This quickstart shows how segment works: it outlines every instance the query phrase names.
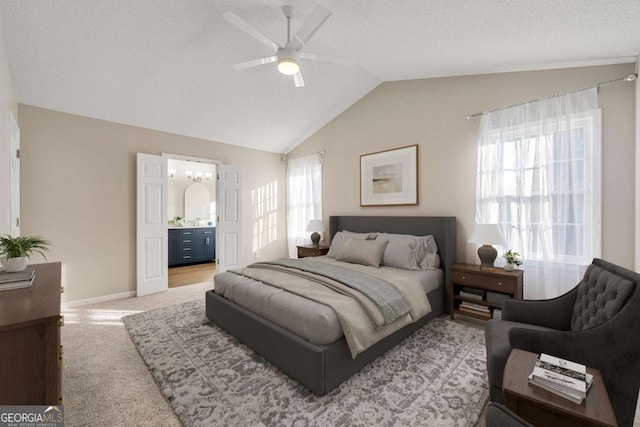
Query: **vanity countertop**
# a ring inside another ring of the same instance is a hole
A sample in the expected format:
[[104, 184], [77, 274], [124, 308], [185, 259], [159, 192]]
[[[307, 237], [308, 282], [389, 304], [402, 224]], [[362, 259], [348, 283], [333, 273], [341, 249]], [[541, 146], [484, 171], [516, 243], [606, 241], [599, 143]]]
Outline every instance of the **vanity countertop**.
[[168, 229], [183, 229], [202, 228], [215, 228], [215, 226], [214, 225], [208, 226], [210, 225], [198, 226], [190, 225], [180, 226], [172, 225], [168, 225]]

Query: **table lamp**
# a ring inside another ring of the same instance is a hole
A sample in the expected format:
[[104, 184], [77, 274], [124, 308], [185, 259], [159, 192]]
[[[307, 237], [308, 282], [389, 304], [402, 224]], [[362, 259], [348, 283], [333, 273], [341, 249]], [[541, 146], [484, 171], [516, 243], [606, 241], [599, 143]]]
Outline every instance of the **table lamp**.
[[481, 262], [480, 269], [483, 270], [494, 270], [494, 262], [498, 254], [497, 250], [492, 246], [493, 244], [500, 245], [506, 245], [507, 243], [506, 239], [501, 230], [497, 224], [476, 224], [475, 228], [468, 240], [469, 243], [481, 244], [477, 252]]
[[319, 246], [319, 243], [321, 236], [318, 232], [324, 232], [325, 230], [321, 220], [313, 219], [309, 221], [309, 222], [305, 231], [312, 232], [311, 237], [312, 242], [314, 246]]

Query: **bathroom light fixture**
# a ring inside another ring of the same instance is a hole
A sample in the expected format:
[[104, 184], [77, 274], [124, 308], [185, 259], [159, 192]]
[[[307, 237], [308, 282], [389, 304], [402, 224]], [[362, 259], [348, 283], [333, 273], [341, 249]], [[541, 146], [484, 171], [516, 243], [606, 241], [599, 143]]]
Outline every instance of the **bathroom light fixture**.
[[211, 179], [212, 175], [212, 173], [210, 172], [205, 172], [204, 175], [206, 180], [209, 181]]
[[176, 169], [171, 168], [169, 169], [168, 170], [169, 177], [173, 178], [174, 177], [176, 173]]
[[185, 172], [188, 179], [192, 179], [193, 175], [193, 172], [190, 170], [188, 170]]

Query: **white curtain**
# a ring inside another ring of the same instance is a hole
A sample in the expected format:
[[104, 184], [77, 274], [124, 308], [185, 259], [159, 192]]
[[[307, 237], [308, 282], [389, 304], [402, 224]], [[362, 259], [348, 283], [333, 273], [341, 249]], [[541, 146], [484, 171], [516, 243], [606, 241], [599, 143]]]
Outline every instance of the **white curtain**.
[[315, 219], [322, 220], [322, 155], [318, 153], [307, 157], [288, 159], [287, 164], [287, 234], [289, 258], [297, 258], [297, 245], [306, 245], [311, 244], [310, 236], [312, 232], [307, 232], [306, 228], [310, 220]]
[[519, 252], [524, 259], [525, 279], [525, 299], [553, 298], [573, 288], [580, 280], [586, 267], [601, 251], [601, 130], [596, 87], [519, 105], [483, 114], [481, 121], [478, 149], [478, 164], [476, 212], [476, 223], [498, 223], [507, 237], [508, 247], [499, 248], [503, 252], [509, 249]]

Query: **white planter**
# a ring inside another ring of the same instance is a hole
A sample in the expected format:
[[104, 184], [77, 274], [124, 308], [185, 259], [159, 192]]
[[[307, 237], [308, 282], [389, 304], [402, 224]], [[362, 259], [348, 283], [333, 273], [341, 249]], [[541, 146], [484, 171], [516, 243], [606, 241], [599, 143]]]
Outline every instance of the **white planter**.
[[513, 271], [514, 269], [514, 265], [512, 264], [508, 264], [508, 263], [504, 265], [504, 270], [507, 271]]
[[29, 262], [29, 258], [25, 256], [25, 257], [16, 258], [12, 258], [0, 257], [0, 263], [4, 269], [8, 272], [18, 272], [24, 270], [27, 266]]

